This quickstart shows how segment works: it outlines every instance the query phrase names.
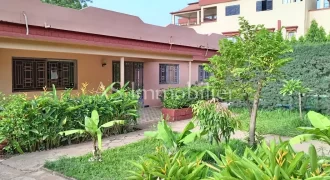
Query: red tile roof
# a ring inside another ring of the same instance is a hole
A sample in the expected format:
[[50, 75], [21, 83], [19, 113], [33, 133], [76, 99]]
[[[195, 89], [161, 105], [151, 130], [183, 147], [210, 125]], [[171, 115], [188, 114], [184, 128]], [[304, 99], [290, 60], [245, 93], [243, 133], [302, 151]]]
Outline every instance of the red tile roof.
[[188, 4], [188, 6], [180, 10], [175, 12], [171, 12], [171, 14], [175, 14], [185, 12], [194, 11], [201, 10], [201, 8], [198, 2], [194, 3], [192, 3]]
[[210, 49], [218, 49], [218, 40], [225, 37], [218, 34], [204, 35], [198, 34], [192, 29], [173, 25], [169, 25], [165, 27], [158, 26], [144, 23], [139, 17], [116, 12], [93, 7], [90, 7], [80, 10], [65, 8], [43, 3], [38, 0], [0, 0], [0, 21], [22, 24], [25, 24], [23, 13], [27, 14], [28, 20], [28, 24], [34, 26], [45, 27], [45, 24], [53, 29], [57, 29], [78, 32], [93, 34], [139, 40], [161, 43], [167, 43], [172, 42], [173, 44], [198, 48], [202, 46], [207, 47]]
[[187, 12], [201, 10], [201, 6], [204, 6], [214, 4], [229, 2], [235, 1], [237, 0], [199, 0], [199, 2], [192, 3], [188, 4], [188, 6], [178, 11], [170, 13], [173, 14], [175, 14]]

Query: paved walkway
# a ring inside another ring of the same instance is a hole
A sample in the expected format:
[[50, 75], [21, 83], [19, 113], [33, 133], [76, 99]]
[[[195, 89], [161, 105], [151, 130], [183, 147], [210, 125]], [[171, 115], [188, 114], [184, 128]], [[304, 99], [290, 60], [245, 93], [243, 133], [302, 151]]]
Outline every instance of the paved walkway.
[[[52, 161], [58, 159], [63, 156], [80, 156], [91, 152], [91, 142], [87, 142], [82, 144], [67, 146], [52, 150], [32, 153], [28, 153], [10, 158], [6, 160], [0, 161], [0, 180], [65, 180], [66, 178], [58, 173], [52, 172], [42, 168], [46, 161]], [[160, 118], [160, 111], [156, 108], [148, 108], [143, 110], [141, 118], [139, 120], [140, 127], [142, 130], [126, 134], [111, 137], [103, 140], [103, 149], [114, 148], [144, 139], [144, 131], [152, 129], [159, 120]], [[330, 147], [319, 142], [313, 141], [312, 143], [319, 149], [324, 149], [318, 154], [330, 155]], [[181, 131], [190, 120], [176, 122], [170, 124], [175, 131]], [[302, 150], [307, 152], [310, 143], [304, 143], [293, 147], [297, 150]], [[233, 138], [242, 139], [246, 137], [247, 133], [238, 130], [233, 136]], [[278, 139], [278, 136], [270, 135], [265, 136], [266, 140]], [[283, 140], [290, 139], [286, 137], [282, 137]]]

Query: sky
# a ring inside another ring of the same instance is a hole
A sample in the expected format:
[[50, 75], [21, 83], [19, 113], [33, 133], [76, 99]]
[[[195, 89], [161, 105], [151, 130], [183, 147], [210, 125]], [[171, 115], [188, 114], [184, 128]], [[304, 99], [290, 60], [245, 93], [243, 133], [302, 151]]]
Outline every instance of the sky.
[[182, 9], [187, 6], [187, 4], [192, 2], [196, 2], [198, 0], [141, 0], [95, 0], [89, 5], [92, 6], [102, 8], [127, 14], [134, 15], [139, 17], [146, 23], [163, 26], [165, 26], [171, 23], [171, 17], [170, 12], [178, 11], [178, 10]]

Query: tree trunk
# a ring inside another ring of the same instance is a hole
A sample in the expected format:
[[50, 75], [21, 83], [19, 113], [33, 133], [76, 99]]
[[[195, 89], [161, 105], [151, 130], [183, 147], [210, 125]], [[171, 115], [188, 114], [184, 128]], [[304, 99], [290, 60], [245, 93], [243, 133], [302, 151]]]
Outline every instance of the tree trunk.
[[252, 108], [249, 98], [249, 94], [247, 93], [245, 93], [245, 97], [244, 97], [247, 107], [249, 111], [249, 112], [250, 117], [252, 112]]
[[302, 100], [301, 93], [299, 93], [298, 97], [299, 95], [299, 109], [300, 115], [300, 119], [303, 120], [302, 109]]
[[254, 97], [253, 107], [252, 108], [250, 121], [249, 136], [249, 143], [250, 145], [254, 145], [255, 143], [255, 137], [256, 123], [257, 113], [259, 102], [261, 92], [262, 88], [262, 82], [260, 81], [259, 80], [257, 90]]

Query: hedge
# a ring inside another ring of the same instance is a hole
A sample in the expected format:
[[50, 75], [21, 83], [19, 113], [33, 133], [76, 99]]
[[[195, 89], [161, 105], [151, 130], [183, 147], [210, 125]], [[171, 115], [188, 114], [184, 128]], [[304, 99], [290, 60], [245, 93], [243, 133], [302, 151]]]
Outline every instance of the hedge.
[[17, 94], [6, 96], [1, 95], [0, 104], [0, 139], [6, 138], [7, 144], [4, 150], [8, 153], [27, 152], [46, 150], [73, 143], [79, 143], [90, 139], [90, 137], [85, 135], [73, 135], [69, 137], [61, 137], [58, 133], [62, 131], [83, 128], [85, 116], [89, 116], [93, 110], [97, 110], [100, 116], [100, 123], [102, 124], [114, 120], [126, 120], [127, 125], [123, 127], [117, 126], [111, 129], [104, 129], [103, 134], [107, 136], [116, 133], [122, 133], [131, 130], [128, 124], [136, 122], [139, 104], [138, 102], [139, 96], [136, 92], [123, 88], [112, 93], [109, 92], [113, 84], [106, 89], [102, 89], [99, 93], [88, 93], [83, 88], [76, 96], [70, 89], [62, 93], [57, 93], [55, 87], [51, 92], [45, 91], [31, 98], [24, 94]]
[[320, 112], [330, 114], [330, 98], [329, 100], [330, 92], [330, 44], [328, 43], [326, 44], [300, 44], [294, 46], [294, 52], [290, 56], [292, 57], [292, 61], [290, 62], [282, 68], [282, 72], [284, 73], [284, 77], [277, 81], [269, 84], [263, 88], [262, 94], [262, 98], [260, 104], [261, 107], [266, 108], [287, 107], [292, 104], [295, 109], [297, 106], [297, 96], [289, 97], [284, 97], [279, 94], [281, 87], [282, 89], [284, 79], [288, 80], [291, 79], [300, 79], [303, 83], [304, 86], [310, 88], [312, 91], [306, 94], [303, 98], [303, 106], [305, 110], [314, 110]]

